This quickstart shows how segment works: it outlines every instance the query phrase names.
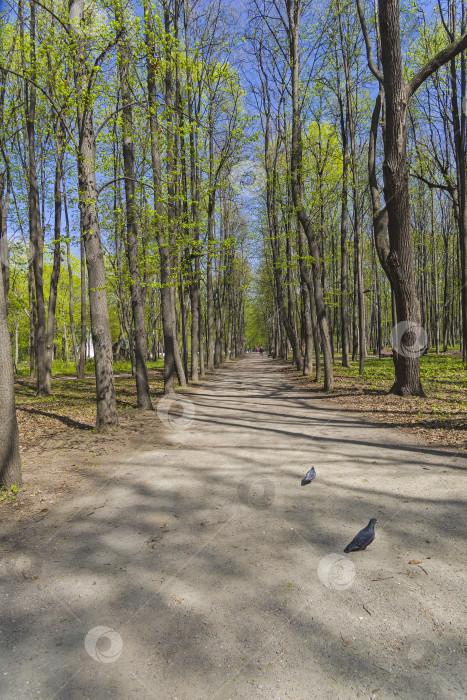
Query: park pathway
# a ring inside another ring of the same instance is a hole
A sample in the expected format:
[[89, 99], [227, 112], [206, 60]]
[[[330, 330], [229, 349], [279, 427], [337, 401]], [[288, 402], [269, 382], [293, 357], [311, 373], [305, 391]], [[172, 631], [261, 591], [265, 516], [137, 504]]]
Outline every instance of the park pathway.
[[[465, 462], [455, 455], [418, 445], [398, 430], [362, 421], [357, 415], [334, 411], [323, 399], [312, 398], [292, 384], [269, 358], [250, 355], [221, 369], [197, 389], [185, 394], [184, 412], [160, 412], [165, 429], [156, 449], [142, 449], [95, 480], [94, 492], [59, 504], [42, 521], [26, 528], [20, 552], [3, 549], [1, 572], [0, 698], [38, 698], [72, 700], [114, 698], [198, 700], [240, 698], [349, 699], [358, 697], [424, 699], [464, 698], [465, 686], [464, 606], [465, 556]], [[376, 541], [367, 552], [343, 555], [344, 546], [373, 515], [378, 518]], [[311, 464], [316, 467], [317, 479], [305, 488], [299, 483]]]

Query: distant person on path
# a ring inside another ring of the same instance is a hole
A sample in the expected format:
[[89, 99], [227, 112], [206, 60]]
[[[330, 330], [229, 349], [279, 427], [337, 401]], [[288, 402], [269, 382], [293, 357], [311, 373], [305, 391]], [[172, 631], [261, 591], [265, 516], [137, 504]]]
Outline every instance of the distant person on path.
[[261, 355], [263, 354], [263, 350], [262, 346], [260, 346], [259, 351]]

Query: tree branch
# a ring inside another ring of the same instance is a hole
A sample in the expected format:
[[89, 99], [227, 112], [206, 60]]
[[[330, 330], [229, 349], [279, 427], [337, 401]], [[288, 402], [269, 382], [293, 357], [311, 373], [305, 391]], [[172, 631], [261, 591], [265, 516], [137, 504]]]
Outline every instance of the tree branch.
[[115, 178], [101, 186], [97, 191], [97, 196], [99, 196], [104, 189], [112, 184], [122, 180], [127, 180], [139, 184], [144, 187], [148, 187], [153, 190], [156, 189], [148, 183], [135, 179], [123, 176]]
[[33, 0], [35, 4], [42, 8], [44, 10], [48, 12], [62, 27], [66, 32], [67, 34], [71, 34], [70, 33], [69, 25], [68, 25], [61, 20], [51, 9], [37, 0]]
[[54, 110], [57, 114], [67, 132], [71, 142], [72, 142], [77, 150], [77, 143], [75, 139], [73, 134], [65, 123], [62, 117], [62, 114], [65, 108], [65, 106], [60, 109], [57, 108], [52, 99], [48, 94], [41, 86], [31, 79], [26, 76], [8, 68], [2, 67], [1, 70], [7, 72], [21, 79], [26, 81], [31, 84], [42, 93], [49, 102]]
[[449, 193], [452, 194], [452, 192], [453, 188], [439, 183], [434, 183], [430, 181], [429, 181], [422, 176], [416, 173], [411, 173], [411, 175], [425, 184], [431, 189], [440, 189]]
[[450, 44], [428, 61], [422, 69], [415, 75], [414, 75], [407, 85], [407, 90], [409, 99], [427, 78], [452, 59], [467, 48], [467, 31], [458, 39]]
[[362, 5], [361, 0], [356, 0], [357, 9], [359, 17], [361, 27], [366, 47], [368, 66], [370, 70], [382, 85], [384, 82], [384, 78], [383, 74], [377, 67], [374, 62], [373, 57], [370, 37], [366, 23], [365, 17]]
[[[95, 132], [95, 140], [97, 141], [98, 136], [102, 130], [110, 120], [114, 116], [125, 108], [125, 107], [120, 107], [110, 113], [98, 127]], [[142, 106], [141, 100], [131, 102], [128, 106], [127, 104], [126, 107], [130, 107], [137, 105]]]

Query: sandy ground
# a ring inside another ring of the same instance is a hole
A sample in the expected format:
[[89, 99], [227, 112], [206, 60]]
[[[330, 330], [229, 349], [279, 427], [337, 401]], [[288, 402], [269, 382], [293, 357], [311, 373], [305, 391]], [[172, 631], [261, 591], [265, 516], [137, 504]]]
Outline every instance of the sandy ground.
[[[311, 398], [284, 377], [267, 357], [250, 356], [221, 370], [170, 412], [159, 406], [164, 430], [155, 443], [146, 438], [132, 453], [93, 471], [89, 488], [67, 495], [39, 518], [4, 533], [1, 561], [0, 697], [9, 699], [156, 698], [160, 699], [299, 698], [464, 698], [466, 689], [465, 544], [467, 507], [464, 457], [424, 446], [398, 431], [331, 409], [325, 398]], [[344, 555], [343, 548], [372, 515], [378, 518], [376, 541], [367, 552]], [[312, 464], [318, 474], [313, 484], [302, 488], [299, 481]]]

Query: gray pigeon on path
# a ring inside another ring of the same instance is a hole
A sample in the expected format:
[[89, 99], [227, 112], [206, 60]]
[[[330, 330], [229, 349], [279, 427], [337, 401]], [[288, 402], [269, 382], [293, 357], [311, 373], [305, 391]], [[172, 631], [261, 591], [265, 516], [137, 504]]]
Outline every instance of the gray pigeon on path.
[[345, 553], [349, 553], [353, 551], [361, 551], [365, 550], [367, 546], [371, 544], [375, 538], [375, 532], [374, 528], [376, 522], [378, 522], [376, 518], [372, 518], [367, 526], [358, 533], [351, 542], [347, 546], [344, 550]]
[[301, 482], [301, 485], [304, 486], [310, 483], [311, 483], [311, 481], [315, 479], [316, 475], [316, 473], [314, 467], [312, 467], [307, 473]]

